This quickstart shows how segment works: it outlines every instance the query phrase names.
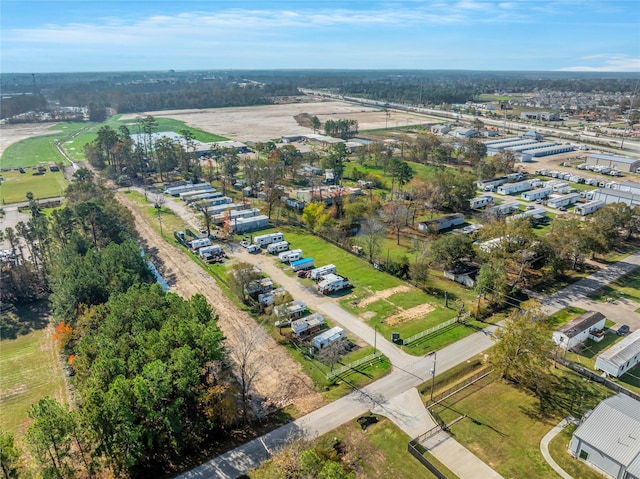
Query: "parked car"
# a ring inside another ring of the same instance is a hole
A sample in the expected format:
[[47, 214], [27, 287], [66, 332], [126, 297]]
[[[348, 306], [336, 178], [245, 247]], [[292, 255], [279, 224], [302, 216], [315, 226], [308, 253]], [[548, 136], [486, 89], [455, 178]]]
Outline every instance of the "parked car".
[[558, 208], [558, 211], [565, 212], [567, 211], [567, 208], [563, 206], [562, 206]]
[[248, 248], [251, 244], [250, 242], [246, 240], [242, 240], [240, 243], [240, 247], [241, 246], [244, 248]]
[[247, 246], [247, 251], [252, 254], [259, 253], [261, 250], [260, 246], [253, 244]]
[[536, 208], [535, 207], [534, 205], [527, 205], [526, 209], [528, 210], [532, 210]]
[[297, 277], [302, 278], [306, 278], [309, 276], [309, 272], [305, 270], [304, 270], [297, 271]]
[[627, 324], [623, 325], [619, 328], [618, 327], [617, 334], [620, 336], [626, 335], [629, 332], [630, 328]]

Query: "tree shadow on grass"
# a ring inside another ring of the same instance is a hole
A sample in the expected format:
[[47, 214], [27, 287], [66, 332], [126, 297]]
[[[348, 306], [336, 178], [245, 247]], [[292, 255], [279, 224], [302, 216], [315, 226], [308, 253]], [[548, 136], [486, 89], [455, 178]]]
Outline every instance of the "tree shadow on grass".
[[35, 302], [18, 304], [12, 310], [8, 310], [0, 315], [0, 339], [15, 339], [19, 336], [26, 335], [36, 330], [42, 330], [48, 326], [50, 319], [49, 304], [48, 300], [44, 299]]

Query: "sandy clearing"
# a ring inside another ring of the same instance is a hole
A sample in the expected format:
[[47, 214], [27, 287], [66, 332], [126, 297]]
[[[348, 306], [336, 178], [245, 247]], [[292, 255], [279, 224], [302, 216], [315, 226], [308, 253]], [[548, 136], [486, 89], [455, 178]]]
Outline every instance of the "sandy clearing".
[[364, 308], [370, 304], [380, 300], [384, 300], [395, 294], [409, 291], [412, 289], [408, 286], [404, 285], [401, 285], [396, 287], [380, 291], [359, 301], [358, 306]]
[[56, 130], [49, 130], [50, 127], [56, 124], [56, 122], [50, 123], [35, 123], [13, 124], [4, 124], [0, 125], [0, 157], [10, 145], [24, 139], [37, 136], [49, 135], [59, 132]]
[[385, 322], [388, 325], [395, 325], [400, 324], [406, 321], [410, 321], [421, 317], [431, 312], [435, 309], [431, 304], [425, 303], [403, 311], [386, 319]]
[[317, 116], [323, 122], [329, 119], [347, 118], [358, 120], [360, 130], [411, 125], [426, 122], [424, 117], [402, 112], [389, 112], [389, 118], [383, 110], [338, 101], [307, 101], [309, 102], [273, 105], [195, 110], [171, 110], [122, 115], [121, 120], [130, 120], [142, 115], [150, 115], [158, 117], [165, 117], [183, 121], [189, 126], [220, 135], [239, 141], [263, 141], [279, 138], [284, 135], [304, 134], [313, 133], [311, 129], [298, 125], [293, 116], [303, 113]]

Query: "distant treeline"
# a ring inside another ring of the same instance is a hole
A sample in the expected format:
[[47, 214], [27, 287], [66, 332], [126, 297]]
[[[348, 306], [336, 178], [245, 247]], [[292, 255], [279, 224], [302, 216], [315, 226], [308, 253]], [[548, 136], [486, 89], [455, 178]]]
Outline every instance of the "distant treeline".
[[3, 119], [12, 117], [16, 115], [30, 111], [43, 109], [47, 107], [47, 99], [41, 94], [36, 95], [22, 94], [8, 98], [4, 98], [0, 100], [0, 118]]
[[165, 81], [161, 82], [119, 85], [114, 85], [107, 82], [95, 82], [60, 86], [51, 95], [65, 105], [87, 105], [92, 103], [98, 106], [111, 108], [118, 113], [128, 113], [155, 110], [226, 107], [270, 104], [274, 96], [284, 96], [300, 94], [296, 87], [276, 84], [259, 85], [250, 83], [230, 83], [212, 80], [194, 83]]
[[[427, 70], [236, 70], [231, 72], [217, 71], [117, 72], [93, 73], [0, 74], [0, 83], [3, 93], [35, 93], [15, 101], [32, 101], [38, 97], [57, 102], [62, 106], [86, 106], [93, 104], [100, 108], [110, 108], [119, 113], [127, 113], [154, 110], [258, 105], [271, 103], [274, 97], [300, 94], [297, 88], [326, 89], [346, 95], [364, 97], [383, 101], [422, 104], [461, 103], [478, 98], [478, 94], [499, 92], [520, 93], [544, 90], [584, 93], [599, 91], [632, 94], [636, 89], [640, 76], [636, 73], [576, 72], [534, 72]], [[39, 108], [22, 105], [18, 108], [8, 107], [6, 99], [2, 104], [2, 118]]]

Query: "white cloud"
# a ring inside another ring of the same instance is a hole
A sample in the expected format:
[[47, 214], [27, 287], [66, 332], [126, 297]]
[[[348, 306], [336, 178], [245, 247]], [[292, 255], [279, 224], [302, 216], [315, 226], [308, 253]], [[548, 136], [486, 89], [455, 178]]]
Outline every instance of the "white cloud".
[[406, 28], [430, 25], [447, 25], [484, 22], [522, 21], [522, 13], [510, 14], [506, 3], [492, 9], [485, 3], [474, 0], [465, 0], [456, 4], [418, 3], [395, 8], [391, 5], [369, 9], [302, 9], [295, 11], [290, 8], [278, 10], [242, 9], [231, 9], [213, 12], [209, 11], [199, 11], [185, 12], [170, 16], [161, 15], [142, 18], [132, 21], [108, 16], [91, 23], [50, 24], [31, 28], [4, 29], [3, 39], [12, 43], [34, 44], [43, 42], [58, 44], [127, 44], [132, 46], [166, 40], [171, 35], [182, 39], [191, 35], [227, 38], [243, 38], [267, 35], [277, 35], [297, 29], [320, 30], [333, 27]]
[[586, 61], [586, 64], [561, 68], [560, 71], [574, 71], [597, 72], [636, 72], [640, 71], [640, 57], [634, 57], [623, 54], [599, 54], [582, 57], [580, 60], [581, 62]]

